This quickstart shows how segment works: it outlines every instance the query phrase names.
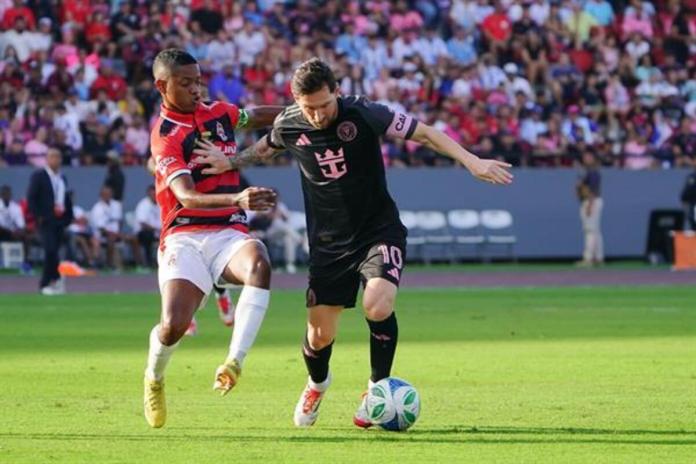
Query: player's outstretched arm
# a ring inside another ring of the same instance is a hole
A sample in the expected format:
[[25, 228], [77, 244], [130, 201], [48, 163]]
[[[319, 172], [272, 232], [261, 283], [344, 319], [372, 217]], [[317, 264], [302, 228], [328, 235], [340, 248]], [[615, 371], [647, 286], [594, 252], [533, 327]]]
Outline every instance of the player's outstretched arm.
[[193, 161], [199, 164], [209, 165], [209, 167], [203, 169], [202, 173], [208, 175], [220, 174], [226, 171], [238, 169], [242, 167], [266, 162], [270, 160], [273, 156], [282, 151], [271, 147], [268, 143], [267, 136], [264, 136], [254, 144], [248, 147], [233, 157], [228, 157], [217, 147], [212, 143], [206, 140], [197, 140], [198, 148], [194, 149], [194, 154], [198, 155]]
[[282, 106], [258, 106], [246, 110], [247, 117], [247, 121], [243, 128], [248, 129], [257, 129], [267, 127], [272, 125], [277, 115], [283, 111], [286, 108]]
[[155, 156], [150, 156], [147, 161], [146, 164], [146, 168], [149, 173], [154, 176], [155, 175], [156, 167], [156, 163], [154, 157]]
[[508, 170], [511, 166], [510, 164], [496, 160], [482, 159], [465, 149], [446, 134], [432, 127], [421, 122], [418, 122], [414, 132], [410, 139], [416, 142], [420, 143], [437, 152], [447, 156], [459, 162], [463, 165], [477, 178], [494, 184], [511, 184], [513, 176]]
[[276, 203], [276, 193], [271, 189], [260, 187], [250, 187], [239, 193], [235, 194], [209, 194], [196, 191], [193, 179], [189, 174], [182, 174], [175, 178], [170, 182], [169, 187], [174, 194], [181, 205], [186, 208], [215, 208], [237, 206], [244, 209], [253, 210], [265, 210], [274, 207]]

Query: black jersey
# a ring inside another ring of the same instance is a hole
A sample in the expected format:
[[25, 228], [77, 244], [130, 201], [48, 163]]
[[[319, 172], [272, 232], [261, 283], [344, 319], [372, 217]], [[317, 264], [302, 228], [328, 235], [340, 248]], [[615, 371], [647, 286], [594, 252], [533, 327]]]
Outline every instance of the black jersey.
[[379, 137], [385, 134], [406, 139], [413, 134], [418, 121], [405, 114], [391, 111], [388, 107], [357, 96], [338, 97], [338, 118], [327, 129], [315, 129], [306, 119], [297, 105], [290, 106], [276, 118], [270, 137], [270, 145], [276, 148], [286, 148], [296, 159], [300, 167], [312, 261], [316, 264], [321, 264], [351, 253], [369, 244], [385, 238], [395, 239], [405, 238], [406, 230], [400, 221], [397, 208], [387, 189], [384, 165]]

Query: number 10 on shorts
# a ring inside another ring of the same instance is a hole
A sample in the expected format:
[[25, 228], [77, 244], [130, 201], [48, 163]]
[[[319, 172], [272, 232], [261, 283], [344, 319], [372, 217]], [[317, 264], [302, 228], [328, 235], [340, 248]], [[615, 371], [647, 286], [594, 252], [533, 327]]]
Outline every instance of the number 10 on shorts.
[[397, 283], [400, 279], [400, 271], [403, 265], [403, 257], [401, 249], [395, 246], [390, 246], [385, 244], [378, 247], [378, 248], [382, 254], [385, 271], [390, 264], [394, 267], [386, 271], [391, 276], [396, 279]]

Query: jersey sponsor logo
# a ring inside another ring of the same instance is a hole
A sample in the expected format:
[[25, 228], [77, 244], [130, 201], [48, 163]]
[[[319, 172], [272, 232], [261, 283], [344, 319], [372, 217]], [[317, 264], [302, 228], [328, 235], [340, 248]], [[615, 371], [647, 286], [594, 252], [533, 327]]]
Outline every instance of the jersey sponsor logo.
[[326, 150], [323, 155], [315, 152], [315, 156], [321, 169], [322, 174], [327, 178], [332, 179], [338, 179], [347, 173], [347, 167], [342, 148], [339, 148], [337, 153], [330, 149]]
[[233, 213], [229, 218], [228, 222], [232, 223], [236, 223], [247, 224], [247, 218], [245, 214], [239, 213]]
[[357, 135], [357, 126], [351, 121], [344, 121], [338, 125], [337, 130], [337, 134], [338, 138], [345, 142], [349, 142], [355, 139]]
[[222, 124], [218, 121], [216, 124], [216, 132], [219, 138], [225, 143], [228, 139], [226, 132]]
[[222, 147], [222, 152], [225, 154], [235, 154], [237, 151], [237, 146], [235, 145], [229, 144]]
[[309, 145], [312, 143], [311, 142], [307, 135], [303, 133], [304, 134], [301, 134], [296, 143], [297, 146], [304, 146]]
[[162, 158], [157, 161], [157, 169], [161, 175], [165, 175], [168, 166], [176, 162], [178, 160], [174, 157], [164, 157], [166, 158]]

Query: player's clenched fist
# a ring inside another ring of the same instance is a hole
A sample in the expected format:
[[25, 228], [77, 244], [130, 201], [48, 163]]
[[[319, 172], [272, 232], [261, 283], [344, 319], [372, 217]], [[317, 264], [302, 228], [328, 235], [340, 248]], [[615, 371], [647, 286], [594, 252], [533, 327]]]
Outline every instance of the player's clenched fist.
[[261, 187], [249, 187], [237, 195], [236, 201], [238, 206], [244, 209], [253, 210], [253, 211], [264, 210], [275, 207], [277, 195], [272, 189]]

